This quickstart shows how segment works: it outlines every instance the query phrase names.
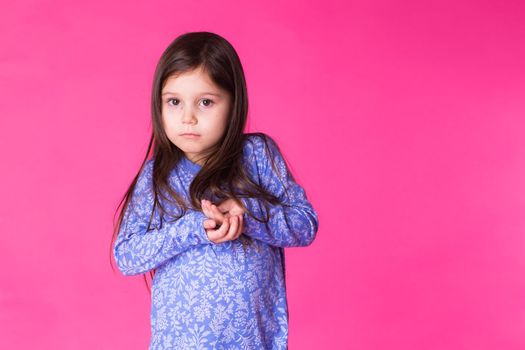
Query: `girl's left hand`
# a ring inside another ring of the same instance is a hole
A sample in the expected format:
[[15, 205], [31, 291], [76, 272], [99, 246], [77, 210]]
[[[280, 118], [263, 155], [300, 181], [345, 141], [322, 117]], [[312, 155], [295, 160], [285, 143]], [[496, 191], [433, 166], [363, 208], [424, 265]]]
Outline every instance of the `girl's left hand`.
[[[203, 199], [201, 201], [201, 205], [203, 212], [209, 219], [205, 220], [204, 223], [205, 228], [209, 229], [213, 229], [218, 225], [222, 225], [223, 221], [228, 218], [232, 216], [238, 216], [240, 223], [239, 227], [238, 232], [242, 232], [243, 228], [243, 217], [244, 211], [240, 208], [230, 208], [229, 202], [227, 201], [224, 202], [218, 207], [207, 200]], [[225, 209], [229, 209], [223, 213], [220, 211]], [[218, 209], [221, 208], [221, 210]]]

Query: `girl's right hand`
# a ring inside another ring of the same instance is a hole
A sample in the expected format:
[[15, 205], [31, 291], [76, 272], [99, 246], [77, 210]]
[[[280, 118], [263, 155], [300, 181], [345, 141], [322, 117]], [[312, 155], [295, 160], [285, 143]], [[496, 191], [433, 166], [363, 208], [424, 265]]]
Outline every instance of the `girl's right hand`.
[[[243, 228], [243, 215], [234, 215], [230, 216], [226, 214], [221, 213], [216, 206], [207, 201], [202, 201], [202, 210], [209, 219], [205, 220], [203, 224], [209, 240], [217, 244], [231, 240], [235, 240], [242, 234]], [[222, 222], [219, 228], [214, 229], [218, 222]]]

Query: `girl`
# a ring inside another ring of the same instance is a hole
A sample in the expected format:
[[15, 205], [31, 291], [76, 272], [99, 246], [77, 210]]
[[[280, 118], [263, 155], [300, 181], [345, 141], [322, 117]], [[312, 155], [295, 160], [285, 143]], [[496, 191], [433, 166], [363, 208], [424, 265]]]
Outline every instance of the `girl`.
[[[288, 341], [288, 310], [286, 297], [284, 247], [310, 246], [318, 231], [318, 218], [303, 189], [294, 179], [275, 141], [263, 133], [243, 133], [246, 124], [248, 104], [244, 73], [238, 56], [232, 45], [219, 35], [208, 32], [192, 32], [181, 35], [172, 42], [162, 55], [155, 71], [152, 93], [152, 134], [146, 156], [138, 173], [120, 204], [124, 203], [112, 239], [113, 255], [119, 269], [125, 276], [152, 273], [151, 337], [148, 349], [286, 349]], [[153, 144], [153, 156], [148, 158]]]

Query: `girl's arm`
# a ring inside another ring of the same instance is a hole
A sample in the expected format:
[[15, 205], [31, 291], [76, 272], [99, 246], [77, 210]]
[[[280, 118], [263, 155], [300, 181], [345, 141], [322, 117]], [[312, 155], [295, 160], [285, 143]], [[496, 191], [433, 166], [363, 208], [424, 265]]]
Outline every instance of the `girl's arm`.
[[[277, 205], [267, 204], [269, 209], [269, 224], [259, 222], [245, 213], [244, 218], [244, 234], [272, 245], [280, 247], [309, 246], [313, 241], [318, 229], [318, 216], [308, 199], [304, 190], [294, 179], [287, 166], [273, 139], [268, 136], [269, 155], [263, 141], [258, 137], [253, 137], [254, 148], [250, 157], [254, 170], [259, 174], [260, 184], [267, 190], [279, 198], [284, 205]], [[241, 198], [244, 204], [257, 218], [262, 219], [266, 217], [265, 207], [261, 200], [254, 198]], [[274, 161], [277, 171], [272, 168], [270, 156]]]
[[154, 196], [152, 186], [152, 176], [153, 160], [148, 160], [140, 174], [134, 189], [133, 194], [126, 211], [113, 250], [115, 260], [120, 271], [127, 276], [141, 274], [157, 267], [171, 258], [193, 246], [212, 243], [207, 236], [203, 223], [207, 218], [203, 212], [195, 210], [188, 210], [184, 216], [177, 220], [169, 222], [163, 219], [162, 227], [158, 228], [160, 219], [156, 208], [149, 230], [147, 232], [147, 224], [151, 214]]

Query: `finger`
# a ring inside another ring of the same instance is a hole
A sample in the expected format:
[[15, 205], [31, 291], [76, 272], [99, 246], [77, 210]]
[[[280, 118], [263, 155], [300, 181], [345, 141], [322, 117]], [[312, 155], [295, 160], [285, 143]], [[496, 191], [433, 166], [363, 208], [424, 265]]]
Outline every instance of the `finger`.
[[210, 234], [209, 235], [213, 241], [214, 240], [216, 243], [220, 243], [224, 241], [224, 239], [223, 239], [226, 235], [229, 229], [229, 222], [228, 220], [224, 220], [219, 228], [215, 230], [210, 230]]
[[206, 201], [203, 199], [201, 199], [201, 207], [204, 214], [208, 217], [210, 217], [210, 214], [208, 209], [206, 205]]
[[204, 227], [207, 228], [211, 229], [216, 227], [216, 223], [215, 220], [211, 219], [206, 219], [204, 222]]
[[238, 216], [233, 216], [229, 219], [231, 223], [227, 234], [226, 237], [227, 240], [231, 240], [235, 239], [235, 236], [237, 232], [238, 226]]
[[204, 207], [205, 207], [210, 218], [212, 218], [217, 221], [217, 222], [222, 223], [224, 216], [217, 207], [211, 202], [205, 199], [204, 203]]
[[225, 219], [224, 222], [227, 226], [219, 240], [219, 243], [230, 241], [232, 236], [236, 229], [233, 227], [235, 222], [236, 221], [232, 218], [228, 218], [230, 219]]
[[242, 233], [244, 229], [243, 216], [244, 215], [239, 215], [239, 222], [238, 229], [236, 235], [234, 239], [237, 239]]
[[210, 204], [210, 202], [206, 200], [203, 200], [202, 205], [203, 211], [206, 216], [212, 219], [217, 220], [214, 213], [211, 209]]
[[221, 221], [224, 220], [224, 216], [222, 212], [218, 209], [216, 205], [212, 204], [210, 204], [210, 207], [213, 214], [215, 218]]
[[220, 212], [226, 212], [230, 213], [231, 216], [236, 215], [238, 215], [244, 213], [244, 210], [237, 202], [230, 198], [226, 200], [219, 204], [218, 208], [222, 211]]
[[231, 240], [234, 240], [238, 238], [242, 232], [242, 216], [236, 216], [237, 226], [236, 230], [231, 238]]
[[229, 212], [230, 210], [230, 204], [228, 200], [226, 200], [222, 202], [218, 205], [219, 210], [224, 213], [225, 212]]

